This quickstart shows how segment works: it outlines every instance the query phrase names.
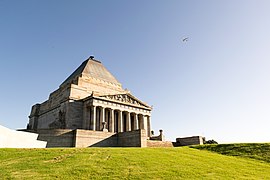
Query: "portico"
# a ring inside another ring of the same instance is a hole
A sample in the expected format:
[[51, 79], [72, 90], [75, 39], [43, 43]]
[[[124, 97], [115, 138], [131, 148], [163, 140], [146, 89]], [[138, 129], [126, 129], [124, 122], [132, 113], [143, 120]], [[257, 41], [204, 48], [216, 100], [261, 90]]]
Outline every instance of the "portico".
[[[133, 99], [128, 102], [125, 102], [120, 100], [114, 100], [105, 96], [97, 96], [93, 93], [92, 95], [84, 100], [84, 115], [85, 113], [84, 120], [84, 126], [81, 128], [96, 131], [106, 131], [115, 133], [122, 132], [132, 131], [134, 130], [143, 129], [147, 130], [147, 135], [150, 136], [151, 122], [150, 124], [151, 112], [151, 107], [143, 107], [141, 103], [137, 102], [138, 100], [131, 95], [127, 94], [121, 94], [121, 97]], [[120, 96], [119, 94], [112, 96]]]

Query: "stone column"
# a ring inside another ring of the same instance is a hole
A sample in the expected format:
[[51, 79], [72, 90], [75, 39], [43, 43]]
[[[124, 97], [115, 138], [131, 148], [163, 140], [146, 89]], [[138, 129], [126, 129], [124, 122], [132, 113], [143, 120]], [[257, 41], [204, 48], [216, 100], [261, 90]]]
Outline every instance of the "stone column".
[[141, 129], [146, 129], [145, 116], [143, 115], [141, 115]]
[[140, 114], [137, 115], [138, 119], [138, 129], [142, 129], [142, 115]]
[[92, 113], [90, 105], [87, 109], [87, 113], [86, 111], [87, 115], [87, 125], [86, 129], [90, 130], [91, 128], [91, 114], [92, 116], [91, 112]]
[[115, 119], [114, 121], [114, 110], [112, 109], [110, 109], [110, 121], [109, 119], [110, 123], [109, 122], [110, 126], [109, 128], [108, 126], [109, 131], [111, 132], [115, 132], [115, 130], [114, 125], [115, 127], [114, 123]]
[[146, 131], [146, 135], [148, 138], [147, 124], [147, 117], [144, 115], [142, 115], [142, 129], [145, 129]]
[[90, 129], [95, 131], [96, 129], [96, 106], [92, 106], [91, 109], [91, 128]]
[[126, 129], [127, 131], [131, 131], [131, 123], [130, 112], [126, 112]]
[[[100, 116], [100, 130], [103, 130], [104, 129], [103, 125], [105, 122], [105, 108], [104, 107], [100, 107], [101, 111]], [[106, 123], [105, 125], [105, 129], [108, 129], [106, 127]]]
[[122, 115], [122, 111], [119, 110], [118, 115], [118, 132], [123, 132], [123, 124]]
[[147, 132], [149, 138], [151, 135], [151, 117], [150, 116], [146, 116], [147, 118]]
[[134, 130], [140, 129], [139, 128], [138, 115], [135, 113], [134, 116]]

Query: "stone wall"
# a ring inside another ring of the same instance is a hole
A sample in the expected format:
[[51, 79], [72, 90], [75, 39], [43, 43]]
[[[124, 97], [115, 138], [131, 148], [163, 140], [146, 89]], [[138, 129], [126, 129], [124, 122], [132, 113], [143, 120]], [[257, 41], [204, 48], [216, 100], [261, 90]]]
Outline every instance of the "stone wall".
[[102, 92], [102, 94], [113, 94], [122, 93], [125, 91], [122, 89], [122, 85], [119, 82], [117, 83], [108, 82], [101, 79], [91, 77], [91, 76], [84, 74], [82, 74], [82, 76], [78, 78], [78, 82], [77, 84], [78, 86], [86, 88], [88, 92], [92, 92], [93, 91], [98, 92]]
[[119, 133], [115, 134], [116, 133], [98, 131], [84, 130], [76, 129], [76, 134], [75, 147], [146, 147], [146, 139], [147, 139], [145, 130], [139, 130], [124, 132]]
[[[45, 112], [41, 113], [37, 115], [31, 112], [32, 116], [30, 116], [30, 125], [33, 129], [57, 129], [61, 128], [72, 129], [83, 128], [83, 123], [82, 119], [83, 115], [83, 102], [79, 101], [75, 101], [71, 100], [71, 101], [62, 102], [60, 105]], [[34, 127], [34, 123], [35, 119], [36, 121], [37, 128], [33, 128]], [[36, 111], [36, 106], [33, 106], [32, 111]], [[62, 112], [62, 116], [60, 115]]]
[[44, 129], [51, 128], [53, 127], [55, 122], [57, 122], [58, 118], [58, 114], [59, 114], [60, 107], [56, 107], [58, 108], [55, 108], [45, 113], [40, 115], [38, 118], [37, 129]]
[[66, 120], [66, 124], [65, 128], [70, 129], [81, 129], [82, 127], [82, 123], [83, 123], [82, 119], [83, 115], [83, 102], [75, 101], [71, 102], [68, 102], [67, 107], [67, 111], [65, 116]]
[[37, 133], [39, 134], [38, 139], [39, 140], [47, 141], [47, 146], [45, 147], [74, 147], [75, 143], [74, 136], [75, 133], [74, 130], [66, 129], [41, 129], [43, 130], [38, 130]]
[[175, 145], [177, 146], [181, 146], [196, 145], [202, 145], [203, 143], [203, 137], [201, 136], [192, 136], [192, 137], [176, 138], [176, 142]]
[[115, 134], [115, 133], [99, 131], [95, 131], [78, 129], [74, 130], [68, 129], [44, 129], [36, 131], [39, 134], [38, 139], [39, 140], [47, 141], [47, 147], [147, 147], [147, 139], [146, 130], [143, 129], [125, 132]]
[[[46, 111], [54, 107], [59, 105], [60, 103], [68, 100], [70, 95], [70, 86], [67, 86], [63, 88], [59, 88], [50, 94], [49, 98], [47, 102], [47, 106], [44, 106], [44, 110]], [[42, 113], [42, 109], [41, 107], [41, 111]]]
[[151, 140], [147, 140], [147, 147], [174, 147], [173, 143], [169, 141], [161, 141]]
[[88, 92], [87, 88], [83, 87], [73, 84], [71, 84], [70, 87], [70, 94], [69, 99], [79, 100], [87, 97], [91, 95], [92, 93], [92, 92], [90, 89]]
[[131, 131], [119, 133], [117, 134], [118, 144], [119, 147], [147, 147], [147, 141], [146, 143], [147, 137], [146, 130], [142, 129], [137, 130]]
[[75, 147], [116, 147], [117, 145], [117, 136], [115, 136], [115, 133], [98, 131], [84, 130], [79, 129], [75, 130]]

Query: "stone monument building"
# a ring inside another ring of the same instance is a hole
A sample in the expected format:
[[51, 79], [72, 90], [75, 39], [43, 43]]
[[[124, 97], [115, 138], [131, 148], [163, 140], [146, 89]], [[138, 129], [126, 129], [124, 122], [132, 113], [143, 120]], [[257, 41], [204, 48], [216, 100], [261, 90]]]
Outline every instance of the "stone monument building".
[[[29, 118], [29, 122], [26, 130], [40, 133], [41, 140], [45, 140], [49, 143], [59, 137], [59, 132], [62, 136], [73, 133], [70, 146], [89, 146], [103, 142], [102, 146], [106, 146], [105, 139], [115, 139], [110, 141], [110, 146], [135, 146], [134, 144], [129, 144], [130, 141], [138, 141], [136, 140], [129, 140], [136, 136], [140, 139], [145, 138], [144, 142], [151, 137], [151, 107], [131, 94], [128, 90], [124, 90], [120, 82], [105, 68], [101, 62], [91, 57], [86, 60], [61, 84], [57, 90], [51, 93], [47, 101], [33, 106]], [[80, 141], [82, 145], [77, 145], [79, 134], [83, 134], [84, 140]], [[84, 139], [88, 140], [95, 136], [95, 140], [85, 143]], [[120, 134], [124, 143], [119, 145]], [[69, 140], [58, 139], [55, 143]], [[141, 141], [138, 146], [145, 146]], [[134, 135], [135, 131], [139, 136]], [[133, 132], [132, 135], [127, 132]], [[113, 143], [118, 141], [117, 145]]]

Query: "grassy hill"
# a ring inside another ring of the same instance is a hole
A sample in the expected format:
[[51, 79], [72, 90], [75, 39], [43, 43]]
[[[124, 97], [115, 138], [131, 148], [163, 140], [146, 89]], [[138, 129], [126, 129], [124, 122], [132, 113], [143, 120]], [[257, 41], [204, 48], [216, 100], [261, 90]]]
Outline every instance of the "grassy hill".
[[214, 152], [225, 155], [242, 157], [245, 158], [249, 158], [264, 161], [270, 163], [270, 143], [243, 143], [239, 144], [226, 144], [214, 145], [194, 146], [191, 147], [202, 150], [206, 150]]
[[270, 179], [270, 163], [263, 161], [246, 158], [227, 156], [212, 152], [186, 147], [181, 147], [177, 148], [89, 148], [81, 149], [71, 148], [63, 149], [59, 148], [55, 149], [0, 149], [0, 179], [105, 179], [103, 178], [112, 179], [218, 179]]

